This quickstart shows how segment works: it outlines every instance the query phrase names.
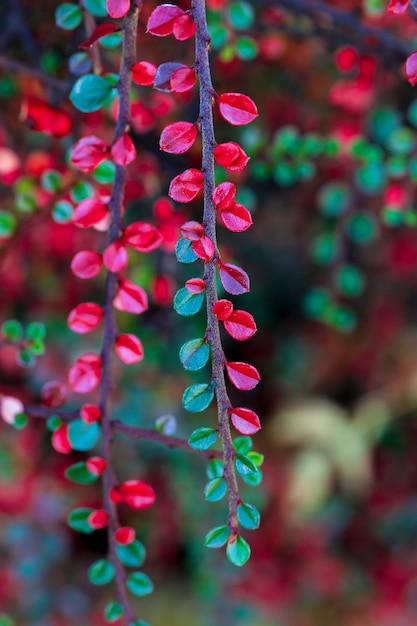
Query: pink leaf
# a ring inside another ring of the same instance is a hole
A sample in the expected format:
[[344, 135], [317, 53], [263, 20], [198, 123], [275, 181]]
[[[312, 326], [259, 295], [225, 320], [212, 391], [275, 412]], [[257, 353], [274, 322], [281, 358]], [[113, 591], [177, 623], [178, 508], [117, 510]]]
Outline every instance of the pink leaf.
[[248, 229], [252, 224], [252, 217], [248, 209], [241, 204], [237, 203], [233, 203], [227, 208], [218, 212], [218, 218], [228, 230], [235, 232], [242, 232]]
[[259, 418], [255, 412], [249, 409], [245, 408], [232, 408], [230, 411], [230, 417], [233, 425], [237, 431], [244, 435], [251, 435], [257, 432], [261, 429], [261, 426]]
[[197, 125], [189, 122], [181, 121], [170, 124], [163, 129], [160, 139], [160, 149], [171, 154], [181, 154], [186, 152], [195, 142], [197, 135]]
[[67, 454], [71, 452], [71, 445], [69, 440], [68, 431], [68, 424], [64, 423], [59, 426], [52, 434], [52, 438], [51, 442], [54, 449], [58, 452], [63, 454]]
[[43, 385], [41, 391], [41, 398], [43, 404], [49, 407], [57, 407], [62, 406], [65, 402], [67, 398], [67, 391], [66, 387], [62, 382], [58, 381], [49, 381]]
[[136, 157], [136, 150], [133, 142], [129, 134], [125, 132], [122, 136], [118, 138], [111, 148], [111, 154], [115, 162], [119, 165], [124, 167], [133, 161]]
[[257, 329], [253, 316], [249, 313], [243, 310], [234, 310], [224, 323], [225, 329], [234, 339], [241, 341], [247, 340], [254, 335]]
[[196, 73], [194, 69], [184, 66], [174, 71], [171, 77], [170, 83], [170, 87], [173, 92], [179, 93], [183, 93], [190, 90], [194, 86], [196, 82]]
[[96, 388], [100, 381], [101, 375], [101, 369], [102, 365], [101, 358], [95, 354], [87, 353], [78, 358], [76, 362], [69, 371], [68, 377], [71, 388], [78, 393], [87, 393]]
[[70, 312], [67, 323], [69, 328], [74, 332], [81, 334], [85, 334], [91, 332], [101, 321], [104, 313], [102, 307], [94, 303], [88, 302], [79, 305]]
[[229, 182], [223, 182], [217, 186], [214, 190], [213, 195], [213, 202], [216, 208], [223, 210], [228, 208], [234, 203], [236, 192], [236, 187], [233, 183]]
[[156, 498], [155, 492], [148, 484], [138, 480], [130, 480], [112, 488], [110, 492], [110, 496], [113, 502], [118, 502], [123, 501], [128, 505], [137, 510], [141, 510], [147, 508], [153, 504]]
[[256, 387], [260, 379], [259, 371], [253, 366], [244, 362], [228, 362], [226, 366], [227, 373], [230, 380], [235, 387], [240, 390], [250, 390]]
[[139, 286], [125, 279], [121, 279], [118, 288], [113, 304], [116, 309], [136, 314], [139, 314], [148, 309], [148, 300], [146, 292]]
[[121, 545], [129, 545], [135, 540], [136, 534], [134, 529], [130, 527], [119, 527], [115, 532], [114, 536], [117, 543]]
[[24, 412], [24, 406], [22, 402], [18, 399], [11, 396], [2, 396], [1, 399], [0, 408], [1, 416], [4, 421], [9, 424], [14, 424], [16, 415]]
[[244, 94], [238, 93], [225, 93], [220, 95], [217, 100], [222, 117], [231, 124], [236, 126], [245, 125], [253, 121], [258, 115], [257, 107], [251, 98]]
[[184, 11], [175, 5], [169, 4], [163, 4], [156, 7], [149, 17], [147, 25], [147, 32], [149, 32], [156, 36], [166, 36], [172, 33], [175, 20], [180, 16], [184, 15]]
[[181, 174], [175, 177], [171, 182], [169, 189], [168, 195], [174, 200], [181, 203], [186, 203], [192, 201], [203, 188], [204, 184], [204, 179], [203, 174], [200, 170], [194, 169], [188, 169]]
[[99, 224], [108, 214], [108, 206], [99, 199], [95, 198], [86, 198], [75, 207], [72, 218], [72, 222], [77, 226], [81, 228], [87, 228]]
[[393, 13], [396, 14], [401, 14], [405, 12], [407, 10], [408, 6], [409, 0], [390, 0], [390, 3], [388, 7], [388, 11]]
[[90, 526], [96, 530], [105, 528], [108, 524], [109, 518], [108, 513], [102, 509], [97, 509], [99, 510], [92, 511], [88, 517], [87, 521]]
[[134, 334], [121, 334], [116, 338], [115, 347], [116, 353], [122, 362], [126, 364], [132, 364], [140, 362], [144, 356], [143, 346], [140, 340]]
[[247, 165], [249, 158], [239, 144], [235, 142], [226, 142], [216, 146], [214, 153], [214, 158], [217, 163], [230, 171], [240, 171]]
[[80, 412], [80, 416], [83, 421], [87, 423], [93, 423], [98, 421], [101, 419], [102, 415], [100, 408], [98, 406], [91, 404], [84, 404], [81, 408]]
[[406, 76], [411, 85], [414, 86], [417, 81], [417, 51], [414, 51], [406, 60], [405, 68]]
[[104, 458], [95, 456], [97, 457], [89, 457], [86, 461], [86, 466], [89, 472], [97, 476], [102, 475], [107, 466], [107, 462]]
[[172, 30], [174, 37], [178, 40], [182, 41], [192, 37], [196, 31], [196, 25], [191, 16], [188, 12], [182, 15], [177, 17], [174, 21]]
[[200, 278], [192, 278], [188, 280], [187, 280], [185, 284], [186, 289], [191, 293], [196, 294], [201, 293], [205, 290], [206, 286], [206, 283], [204, 279]]
[[200, 239], [192, 241], [192, 248], [195, 254], [201, 259], [207, 262], [212, 258], [215, 250], [213, 241], [207, 236], [203, 235]]
[[239, 295], [250, 291], [250, 282], [249, 277], [245, 271], [235, 265], [229, 264], [220, 264], [219, 273], [221, 282], [225, 290], [232, 295]]
[[232, 314], [233, 310], [233, 306], [232, 302], [226, 299], [220, 299], [215, 302], [212, 309], [214, 313], [218, 319], [224, 321], [230, 318]]
[[135, 64], [131, 67], [132, 77], [133, 82], [140, 85], [152, 85], [154, 81], [155, 75], [157, 70], [156, 66], [152, 63], [146, 61], [142, 61]]
[[121, 29], [118, 25], [113, 22], [105, 22], [96, 26], [93, 31], [89, 38], [80, 44], [78, 48], [84, 49], [88, 49], [97, 41], [101, 38], [110, 34], [120, 31]]
[[106, 0], [106, 9], [108, 13], [111, 17], [116, 19], [121, 18], [125, 16], [129, 10], [130, 6], [130, 0]]
[[103, 258], [104, 264], [111, 272], [118, 272], [122, 270], [127, 265], [128, 261], [128, 254], [125, 246], [123, 242], [119, 239], [108, 246], [105, 250], [103, 254]]
[[171, 85], [171, 81], [172, 77], [177, 70], [182, 69], [186, 69], [189, 67], [181, 63], [175, 62], [168, 62], [162, 64], [158, 66], [155, 76], [154, 81], [154, 88], [159, 91], [166, 92], [171, 92], [172, 88]]
[[181, 233], [182, 237], [188, 240], [195, 241], [199, 240], [204, 234], [204, 229], [203, 225], [196, 221], [189, 221], [184, 223], [181, 227]]
[[83, 137], [76, 143], [71, 152], [70, 161], [78, 170], [87, 173], [93, 171], [102, 161], [106, 159], [110, 149], [106, 143], [92, 134], [91, 136]]
[[155, 226], [145, 222], [134, 222], [125, 229], [123, 236], [123, 241], [138, 251], [146, 253], [154, 250], [159, 247], [163, 239], [161, 234]]
[[97, 275], [101, 269], [102, 263], [102, 257], [99, 253], [91, 251], [79, 251], [74, 257], [71, 263], [71, 269], [75, 276], [82, 279], [88, 279]]

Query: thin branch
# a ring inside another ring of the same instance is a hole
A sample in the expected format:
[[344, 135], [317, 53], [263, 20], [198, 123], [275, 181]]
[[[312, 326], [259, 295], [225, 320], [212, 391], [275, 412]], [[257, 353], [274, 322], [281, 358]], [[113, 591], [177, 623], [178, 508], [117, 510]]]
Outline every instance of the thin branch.
[[[111, 446], [113, 438], [113, 434], [108, 404], [112, 383], [111, 358], [117, 332], [113, 303], [117, 286], [117, 274], [108, 270], [106, 281], [104, 306], [104, 338], [101, 352], [102, 370], [99, 405], [102, 415], [102, 455], [108, 464], [103, 475], [103, 505], [109, 516], [108, 531], [109, 557], [115, 568], [115, 580], [119, 602], [123, 607], [123, 619], [125, 626], [130, 626], [134, 621], [134, 615], [127, 595], [126, 584], [126, 572], [117, 555], [116, 549], [115, 532], [120, 525], [116, 506], [110, 497], [110, 491], [115, 482], [114, 476], [111, 464]], [[119, 110], [115, 134], [115, 140], [123, 133], [129, 122], [131, 76], [130, 68], [135, 57], [138, 19], [138, 9], [132, 1], [131, 7], [124, 20], [122, 59], [121, 63], [118, 88], [119, 94]], [[119, 237], [122, 224], [122, 211], [126, 171], [123, 166], [117, 165], [111, 199], [109, 204], [111, 221], [108, 240], [109, 245]]]
[[216, 267], [219, 257], [216, 234], [216, 213], [212, 198], [215, 186], [214, 165], [214, 149], [216, 145], [214, 134], [212, 109], [214, 92], [211, 77], [209, 55], [210, 39], [207, 28], [205, 0], [194, 0], [192, 7], [193, 15], [197, 28], [195, 39], [196, 43], [196, 67], [198, 72], [200, 88], [200, 108], [199, 115], [201, 122], [202, 146], [202, 171], [204, 175], [204, 209], [203, 222], [205, 233], [214, 243], [216, 252], [207, 264], [205, 268], [207, 315], [208, 322], [207, 335], [211, 347], [212, 361], [212, 378], [215, 389], [218, 411], [218, 431], [222, 441], [224, 465], [224, 477], [228, 486], [229, 508], [229, 516], [228, 523], [232, 532], [237, 534], [238, 524], [236, 511], [240, 500], [234, 464], [236, 454], [234, 448], [230, 429], [229, 412], [231, 405], [227, 392], [224, 375], [225, 356], [222, 347], [218, 320], [213, 311], [213, 306], [217, 300], [216, 273]]
[[58, 416], [61, 420], [65, 422], [69, 422], [80, 418], [80, 410], [74, 410], [62, 409], [58, 407], [48, 407], [43, 405], [39, 405], [25, 404], [24, 407], [24, 413], [31, 417], [44, 419], [46, 420], [51, 417]]
[[139, 439], [150, 440], [170, 448], [181, 448], [187, 450], [207, 459], [219, 459], [223, 458], [223, 453], [218, 450], [199, 450], [191, 447], [186, 439], [178, 437], [166, 435], [152, 429], [142, 428], [130, 426], [118, 420], [113, 420], [112, 425], [113, 429], [127, 435], [132, 439]]
[[71, 84], [66, 81], [58, 79], [47, 74], [41, 70], [24, 64], [14, 60], [4, 55], [0, 55], [0, 66], [8, 71], [33, 77], [37, 79], [44, 84], [60, 91], [69, 91]]

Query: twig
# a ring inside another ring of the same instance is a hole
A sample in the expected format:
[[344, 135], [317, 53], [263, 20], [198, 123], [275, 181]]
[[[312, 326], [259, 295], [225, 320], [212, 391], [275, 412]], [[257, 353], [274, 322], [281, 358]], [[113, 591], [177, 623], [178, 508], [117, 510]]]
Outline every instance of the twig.
[[207, 314], [208, 323], [207, 336], [211, 347], [212, 361], [212, 378], [215, 390], [218, 412], [218, 432], [222, 441], [224, 465], [224, 478], [228, 486], [229, 508], [229, 517], [228, 521], [231, 532], [237, 534], [238, 524], [236, 512], [240, 500], [234, 464], [236, 454], [233, 445], [229, 421], [229, 411], [231, 404], [227, 393], [224, 375], [225, 356], [222, 347], [218, 320], [213, 311], [213, 306], [217, 300], [216, 273], [216, 267], [219, 255], [217, 248], [216, 227], [216, 213], [212, 198], [215, 186], [214, 163], [214, 150], [216, 143], [214, 135], [212, 106], [214, 93], [211, 77], [209, 57], [210, 38], [208, 33], [204, 0], [194, 0], [192, 7], [193, 15], [197, 28], [195, 39], [196, 43], [196, 66], [199, 78], [200, 92], [200, 106], [199, 117], [201, 121], [202, 147], [202, 171], [204, 175], [204, 206], [203, 223], [206, 235], [211, 239], [214, 244], [216, 252], [206, 265], [205, 271]]
[[66, 81], [55, 78], [36, 68], [31, 67], [7, 57], [4, 55], [0, 55], [0, 66], [4, 68], [8, 71], [34, 77], [44, 84], [61, 91], [69, 91], [70, 85], [71, 84]]

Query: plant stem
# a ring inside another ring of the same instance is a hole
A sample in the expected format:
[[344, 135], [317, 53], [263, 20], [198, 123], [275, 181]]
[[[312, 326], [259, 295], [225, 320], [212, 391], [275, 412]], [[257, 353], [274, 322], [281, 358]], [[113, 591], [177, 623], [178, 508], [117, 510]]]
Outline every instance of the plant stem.
[[218, 411], [218, 432], [222, 441], [224, 465], [224, 477], [228, 486], [229, 508], [229, 516], [228, 523], [232, 533], [237, 533], [238, 525], [236, 511], [240, 500], [234, 462], [236, 456], [231, 434], [229, 419], [229, 411], [231, 405], [227, 392], [224, 375], [225, 358], [222, 346], [218, 319], [213, 312], [213, 306], [217, 300], [216, 270], [219, 254], [217, 247], [216, 228], [216, 213], [212, 198], [215, 184], [213, 151], [216, 145], [213, 123], [213, 99], [215, 94], [212, 83], [209, 57], [210, 39], [207, 27], [205, 0], [194, 0], [192, 6], [193, 17], [197, 27], [196, 36], [196, 68], [198, 73], [200, 90], [200, 107], [199, 116], [201, 123], [202, 145], [202, 170], [204, 177], [204, 206], [203, 223], [206, 235], [213, 241], [215, 248], [215, 254], [206, 265], [205, 269], [207, 316], [208, 321], [207, 336], [211, 346], [212, 364], [212, 378], [215, 388]]

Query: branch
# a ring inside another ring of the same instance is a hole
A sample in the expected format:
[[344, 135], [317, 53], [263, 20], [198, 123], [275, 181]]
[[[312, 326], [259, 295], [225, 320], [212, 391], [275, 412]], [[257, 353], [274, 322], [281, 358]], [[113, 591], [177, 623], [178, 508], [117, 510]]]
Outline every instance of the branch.
[[69, 91], [70, 83], [51, 76], [39, 69], [31, 67], [7, 57], [3, 55], [0, 55], [0, 66], [8, 71], [33, 77], [37, 79], [44, 84], [60, 91]]
[[197, 28], [195, 37], [196, 43], [196, 68], [199, 76], [200, 92], [200, 108], [199, 115], [201, 122], [202, 146], [202, 171], [204, 175], [204, 206], [203, 223], [206, 235], [213, 241], [216, 252], [206, 265], [204, 277], [206, 285], [207, 316], [208, 320], [207, 335], [211, 347], [212, 361], [212, 378], [215, 388], [218, 411], [218, 432], [223, 444], [224, 478], [228, 486], [229, 508], [229, 518], [228, 522], [232, 533], [237, 534], [238, 524], [236, 511], [240, 500], [234, 465], [236, 455], [231, 434], [229, 420], [229, 411], [231, 404], [227, 393], [224, 375], [224, 368], [225, 358], [221, 342], [219, 324], [217, 317], [213, 312], [213, 306], [217, 300], [216, 267], [219, 256], [216, 234], [216, 213], [212, 198], [215, 186], [214, 165], [214, 150], [216, 143], [214, 135], [212, 106], [215, 93], [213, 88], [210, 69], [209, 54], [210, 38], [207, 27], [205, 4], [205, 0], [194, 0], [192, 7], [193, 15]]
[[44, 419], [46, 420], [53, 416], [58, 416], [61, 420], [65, 422], [69, 422], [80, 418], [80, 410], [68, 410], [62, 409], [58, 407], [49, 407], [42, 405], [37, 405], [25, 404], [24, 407], [24, 413], [31, 417]]
[[116, 420], [112, 421], [113, 430], [124, 433], [133, 439], [145, 439], [150, 440], [170, 448], [182, 448], [207, 459], [219, 459], [223, 458], [223, 453], [218, 450], [200, 450], [193, 448], [189, 445], [187, 440], [182, 438], [163, 434], [155, 430], [151, 429], [135, 427], [127, 425], [120, 421]]

